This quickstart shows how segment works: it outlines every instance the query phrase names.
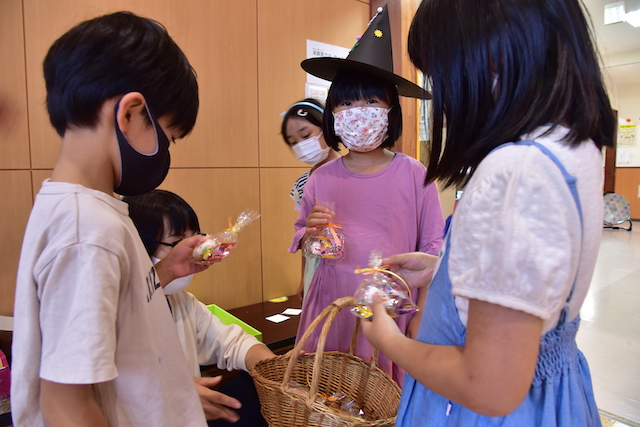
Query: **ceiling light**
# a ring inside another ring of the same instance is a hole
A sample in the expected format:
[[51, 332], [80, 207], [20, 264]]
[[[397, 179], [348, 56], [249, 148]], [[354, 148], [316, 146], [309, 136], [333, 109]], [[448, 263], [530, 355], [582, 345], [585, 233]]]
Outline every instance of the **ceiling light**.
[[604, 6], [604, 24], [607, 25], [613, 24], [625, 21], [625, 16], [624, 1], [617, 1], [615, 2], [609, 3]]
[[628, 13], [626, 13], [624, 18], [626, 22], [630, 24], [634, 27], [640, 27], [640, 10], [636, 10]]

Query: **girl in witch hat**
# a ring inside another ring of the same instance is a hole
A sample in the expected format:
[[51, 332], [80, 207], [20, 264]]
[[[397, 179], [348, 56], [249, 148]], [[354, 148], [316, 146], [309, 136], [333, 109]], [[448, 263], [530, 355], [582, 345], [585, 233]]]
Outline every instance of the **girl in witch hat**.
[[[345, 59], [331, 58], [314, 58], [303, 61], [302, 67], [311, 74], [333, 81], [328, 94], [322, 130], [327, 144], [337, 152], [340, 143], [350, 150], [347, 155], [322, 165], [311, 175], [305, 187], [300, 214], [295, 224], [295, 233], [290, 252], [297, 251], [308, 236], [330, 223], [341, 225], [340, 231], [344, 236], [344, 259], [322, 258], [305, 296], [298, 334], [299, 338], [317, 315], [337, 298], [355, 294], [362, 277], [353, 271], [360, 266], [367, 267], [371, 251], [382, 250], [384, 256], [406, 251], [421, 251], [437, 255], [442, 241], [443, 219], [436, 184], [423, 185], [427, 170], [420, 162], [406, 155], [389, 151], [401, 134], [402, 118], [398, 94], [419, 98], [429, 96], [421, 88], [393, 73], [392, 57], [388, 15], [386, 6], [371, 22], [368, 29]], [[324, 350], [348, 351], [356, 316], [347, 311], [338, 314]], [[420, 313], [396, 318], [400, 330], [413, 336], [419, 324]], [[393, 377], [398, 383], [402, 382], [403, 372], [384, 355], [380, 355], [378, 366]], [[357, 344], [356, 355], [369, 360], [372, 353], [371, 345], [362, 338]], [[319, 330], [306, 343], [305, 352], [315, 351]], [[424, 292], [413, 291], [414, 301], [422, 301]]]
[[[374, 321], [363, 324], [364, 335], [407, 371], [396, 426], [545, 426], [601, 426], [588, 366], [575, 341], [580, 319], [579, 314], [591, 282], [602, 231], [603, 199], [602, 146], [612, 146], [615, 123], [580, 0], [447, 0], [423, 0], [409, 31], [409, 51], [412, 61], [430, 78], [433, 88], [433, 134], [427, 184], [438, 178], [447, 185], [462, 184], [466, 186], [452, 219], [439, 261], [427, 255], [401, 254], [388, 260], [413, 286], [430, 283], [424, 314], [416, 341], [403, 337], [378, 303], [374, 307]], [[446, 114], [446, 138], [442, 130]]]

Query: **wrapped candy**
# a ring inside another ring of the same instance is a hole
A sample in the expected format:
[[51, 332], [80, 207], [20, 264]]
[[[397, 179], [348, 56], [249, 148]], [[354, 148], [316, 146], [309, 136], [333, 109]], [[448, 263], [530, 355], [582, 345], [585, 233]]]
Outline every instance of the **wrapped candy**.
[[382, 301], [388, 313], [391, 317], [395, 317], [416, 312], [418, 308], [412, 299], [411, 291], [406, 283], [400, 276], [393, 272], [386, 270], [387, 266], [382, 266], [382, 258], [378, 252], [371, 253], [369, 264], [371, 268], [357, 269], [354, 272], [365, 275], [355, 294], [356, 300], [356, 305], [351, 310], [354, 315], [367, 319], [373, 317], [372, 303], [376, 297]]
[[324, 227], [323, 226], [316, 235], [309, 236], [305, 242], [304, 247], [304, 255], [308, 257], [338, 259], [342, 259], [344, 256], [344, 235], [335, 229], [340, 227], [339, 225], [330, 223]]
[[[338, 412], [342, 412], [353, 417], [357, 417], [364, 421], [366, 413], [356, 401], [347, 397], [344, 393], [337, 391], [330, 395], [329, 395], [319, 391], [315, 397], [315, 401], [320, 404], [326, 405], [328, 408]], [[297, 394], [306, 398], [310, 391], [310, 385], [307, 387], [301, 385], [294, 380], [290, 380], [288, 385], [292, 388], [290, 392]]]
[[212, 264], [220, 261], [228, 256], [233, 250], [237, 243], [237, 233], [243, 228], [260, 217], [260, 214], [248, 209], [239, 214], [235, 224], [231, 225], [231, 218], [229, 218], [229, 228], [222, 232], [206, 236], [206, 240], [196, 247], [193, 252], [196, 263], [203, 264]]
[[356, 417], [360, 417], [358, 418], [364, 419], [365, 413], [364, 411], [358, 404], [355, 400], [346, 399], [342, 404], [341, 402], [340, 410], [346, 413], [351, 416]]
[[[303, 247], [304, 256], [317, 258], [340, 259], [344, 259], [344, 235], [336, 229], [343, 228], [339, 225], [330, 222], [322, 227], [321, 226], [316, 234], [308, 236]], [[330, 206], [333, 204], [323, 204]]]
[[342, 412], [353, 417], [357, 417], [364, 421], [364, 417], [365, 413], [355, 400], [349, 398], [344, 394], [340, 392], [336, 392], [329, 396], [325, 398], [324, 404], [331, 409], [337, 411]]

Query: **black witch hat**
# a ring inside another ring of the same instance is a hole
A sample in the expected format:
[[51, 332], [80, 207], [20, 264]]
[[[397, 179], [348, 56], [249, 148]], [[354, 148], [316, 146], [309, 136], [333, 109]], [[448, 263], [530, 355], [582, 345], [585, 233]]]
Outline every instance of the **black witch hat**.
[[385, 79], [396, 85], [399, 95], [407, 97], [431, 99], [430, 93], [413, 83], [393, 73], [392, 41], [387, 6], [386, 4], [371, 21], [366, 31], [353, 47], [346, 58], [321, 57], [307, 59], [301, 62], [302, 68], [307, 72], [317, 77], [331, 81], [340, 72], [344, 70], [352, 70], [365, 72]]

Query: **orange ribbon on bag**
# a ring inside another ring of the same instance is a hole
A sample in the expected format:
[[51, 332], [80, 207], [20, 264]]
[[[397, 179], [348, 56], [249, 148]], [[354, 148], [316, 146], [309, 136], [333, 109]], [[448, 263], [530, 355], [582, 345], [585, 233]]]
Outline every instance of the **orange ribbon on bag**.
[[[342, 244], [341, 240], [337, 234], [335, 230], [335, 228], [342, 228], [342, 226], [341, 225], [328, 222], [325, 226], [329, 228], [329, 230], [333, 237], [336, 243], [339, 248]], [[323, 237], [321, 236], [320, 238], [328, 239], [329, 238]]]

